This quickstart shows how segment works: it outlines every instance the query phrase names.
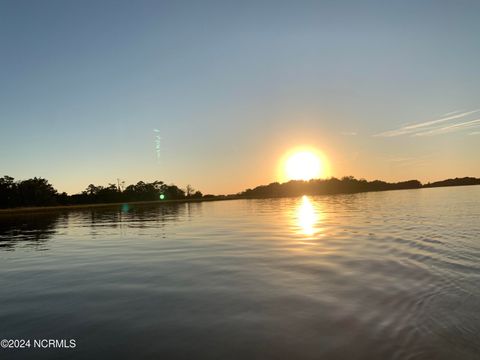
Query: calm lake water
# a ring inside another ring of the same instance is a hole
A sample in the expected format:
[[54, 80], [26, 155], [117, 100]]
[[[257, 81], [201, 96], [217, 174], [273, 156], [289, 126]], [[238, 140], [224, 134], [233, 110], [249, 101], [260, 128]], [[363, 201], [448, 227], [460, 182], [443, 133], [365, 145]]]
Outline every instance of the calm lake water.
[[1, 359], [387, 359], [479, 359], [480, 353], [480, 186], [472, 186], [329, 196], [259, 200], [242, 200], [84, 210], [0, 218], [0, 339], [76, 339], [75, 349], [38, 349], [0, 350]]

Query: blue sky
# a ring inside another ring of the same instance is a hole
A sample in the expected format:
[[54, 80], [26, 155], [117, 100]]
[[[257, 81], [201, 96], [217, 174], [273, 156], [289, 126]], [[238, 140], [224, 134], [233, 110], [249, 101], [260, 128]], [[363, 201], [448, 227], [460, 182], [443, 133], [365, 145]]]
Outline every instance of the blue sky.
[[[0, 170], [16, 178], [47, 177], [59, 191], [80, 192], [90, 183], [106, 184], [119, 178], [129, 182], [158, 179], [184, 186], [189, 183], [206, 193], [232, 193], [278, 179], [277, 164], [286, 150], [307, 144], [322, 151], [329, 160], [332, 175], [377, 178], [393, 181], [417, 178], [424, 182], [458, 176], [480, 176], [480, 124], [474, 120], [480, 119], [480, 73], [480, 2], [472, 1], [155, 1], [0, 1]], [[155, 128], [162, 139], [157, 145]]]

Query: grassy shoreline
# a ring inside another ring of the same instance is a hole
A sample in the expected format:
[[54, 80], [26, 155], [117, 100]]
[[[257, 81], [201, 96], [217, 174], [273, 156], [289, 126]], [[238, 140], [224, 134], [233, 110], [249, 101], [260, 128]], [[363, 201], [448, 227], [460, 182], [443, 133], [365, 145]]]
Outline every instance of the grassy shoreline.
[[0, 216], [9, 215], [36, 213], [55, 211], [72, 210], [87, 209], [117, 207], [124, 205], [142, 206], [147, 205], [165, 204], [186, 203], [190, 203], [210, 201], [217, 201], [238, 199], [240, 197], [228, 197], [224, 197], [208, 198], [186, 199], [164, 200], [142, 201], [109, 203], [89, 204], [67, 205], [41, 206], [10, 208], [0, 209]]
[[[296, 197], [300, 195], [268, 196], [245, 196], [239, 195], [235, 196], [229, 195], [231, 196], [221, 196], [209, 198], [198, 198], [166, 200], [160, 200], [125, 202], [107, 203], [89, 204], [67, 205], [41, 206], [10, 208], [0, 209], [0, 217], [4, 216], [13, 215], [50, 212], [57, 211], [72, 210], [117, 207], [124, 205], [142, 206], [162, 204], [189, 203], [216, 201], [234, 200], [243, 199], [266, 199], [273, 198]], [[372, 192], [381, 192], [392, 191], [411, 190], [432, 189], [439, 188], [463, 186], [474, 186], [474, 184], [468, 185], [458, 184], [460, 185], [438, 186], [424, 186], [420, 188], [410, 189], [401, 189], [379, 190], [352, 192], [346, 192], [326, 194], [318, 194], [321, 195], [337, 195], [354, 194]]]

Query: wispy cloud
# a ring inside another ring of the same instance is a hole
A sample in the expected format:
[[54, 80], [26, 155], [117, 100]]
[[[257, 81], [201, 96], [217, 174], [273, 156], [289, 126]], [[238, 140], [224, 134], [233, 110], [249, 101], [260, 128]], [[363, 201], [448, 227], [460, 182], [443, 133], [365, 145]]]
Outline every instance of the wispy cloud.
[[412, 157], [394, 157], [384, 158], [384, 160], [388, 162], [391, 166], [396, 167], [406, 167], [415, 165], [419, 165], [427, 163], [433, 157], [432, 153], [427, 155]]
[[373, 135], [376, 137], [392, 137], [404, 135], [411, 135], [416, 136], [424, 132], [426, 133], [432, 131], [439, 130], [438, 125], [442, 123], [459, 119], [463, 118], [480, 111], [480, 109], [475, 110], [466, 112], [461, 112], [457, 111], [448, 113], [438, 119], [428, 121], [414, 124], [404, 126], [398, 129], [388, 131]]
[[355, 136], [358, 134], [355, 132], [341, 132], [342, 135], [347, 136]]
[[480, 135], [480, 131], [475, 131], [470, 133], [468, 134], [470, 135]]
[[446, 133], [461, 130], [467, 128], [475, 127], [480, 126], [480, 119], [476, 119], [471, 121], [460, 123], [455, 124], [438, 128], [423, 132], [420, 132], [413, 135], [415, 136], [429, 136]]
[[442, 117], [444, 116], [448, 116], [459, 113], [461, 112], [457, 110], [458, 111], [454, 111], [443, 114]]

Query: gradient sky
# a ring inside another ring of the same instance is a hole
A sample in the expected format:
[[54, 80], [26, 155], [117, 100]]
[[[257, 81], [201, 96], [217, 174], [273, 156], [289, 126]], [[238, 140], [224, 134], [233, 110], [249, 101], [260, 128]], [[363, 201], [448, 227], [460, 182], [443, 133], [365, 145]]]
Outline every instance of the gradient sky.
[[[184, 187], [188, 182], [205, 193], [232, 193], [277, 180], [277, 162], [292, 147], [308, 145], [319, 149], [328, 157], [332, 174], [396, 181], [416, 178], [423, 182], [458, 176], [480, 176], [480, 117], [480, 62], [480, 2], [476, 1], [214, 1], [45, 1], [0, 0], [0, 172], [20, 179], [38, 176], [47, 178], [59, 191], [80, 192], [90, 183], [105, 185], [119, 178], [129, 183], [159, 179]], [[157, 151], [156, 134], [162, 137]]]

